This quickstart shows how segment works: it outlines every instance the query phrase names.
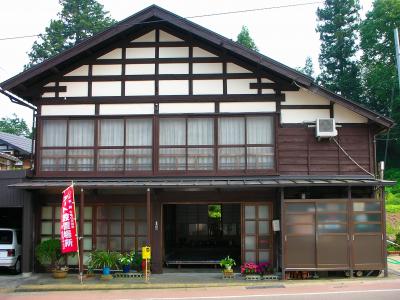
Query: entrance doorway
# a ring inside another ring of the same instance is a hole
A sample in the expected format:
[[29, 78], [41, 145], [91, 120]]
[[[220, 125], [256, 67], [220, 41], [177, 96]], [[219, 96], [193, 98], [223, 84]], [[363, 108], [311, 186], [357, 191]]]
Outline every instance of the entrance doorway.
[[179, 267], [188, 265], [193, 266], [214, 266], [218, 264], [221, 259], [229, 255], [239, 264], [241, 260], [241, 219], [240, 204], [166, 204], [163, 209], [164, 235], [164, 261], [167, 266], [177, 266]]

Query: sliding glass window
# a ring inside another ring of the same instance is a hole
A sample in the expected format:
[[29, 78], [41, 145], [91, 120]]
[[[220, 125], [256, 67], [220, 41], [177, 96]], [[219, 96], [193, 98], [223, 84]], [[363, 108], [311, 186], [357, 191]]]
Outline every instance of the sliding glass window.
[[159, 170], [213, 170], [214, 166], [214, 152], [213, 148], [214, 142], [214, 123], [212, 118], [160, 118], [160, 130], [159, 141], [160, 145], [159, 154]]

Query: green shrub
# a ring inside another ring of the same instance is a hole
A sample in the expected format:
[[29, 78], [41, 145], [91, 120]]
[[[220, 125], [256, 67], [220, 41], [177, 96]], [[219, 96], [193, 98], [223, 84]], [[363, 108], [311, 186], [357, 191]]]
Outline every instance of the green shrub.
[[61, 260], [66, 257], [61, 252], [61, 243], [59, 239], [51, 239], [43, 241], [38, 245], [36, 246], [35, 251], [35, 255], [40, 264], [44, 266], [48, 266], [52, 269], [54, 268], [59, 269], [61, 264]]
[[386, 205], [386, 212], [391, 213], [400, 213], [400, 205], [396, 205], [388, 204], [390, 205]]

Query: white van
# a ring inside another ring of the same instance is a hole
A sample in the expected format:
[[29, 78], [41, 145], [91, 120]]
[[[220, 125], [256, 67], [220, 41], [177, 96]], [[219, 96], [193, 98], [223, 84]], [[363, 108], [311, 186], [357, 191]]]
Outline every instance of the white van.
[[0, 267], [5, 267], [11, 269], [16, 273], [21, 273], [21, 260], [22, 256], [21, 249], [21, 242], [22, 238], [21, 231], [17, 229], [4, 228], [0, 228]]

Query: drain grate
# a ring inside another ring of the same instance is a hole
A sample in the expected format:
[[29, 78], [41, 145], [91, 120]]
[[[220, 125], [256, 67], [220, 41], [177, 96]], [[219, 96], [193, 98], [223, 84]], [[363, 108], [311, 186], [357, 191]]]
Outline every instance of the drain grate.
[[278, 285], [270, 285], [254, 286], [250, 286], [244, 287], [247, 289], [261, 289], [276, 288], [284, 288], [286, 287], [282, 284]]

